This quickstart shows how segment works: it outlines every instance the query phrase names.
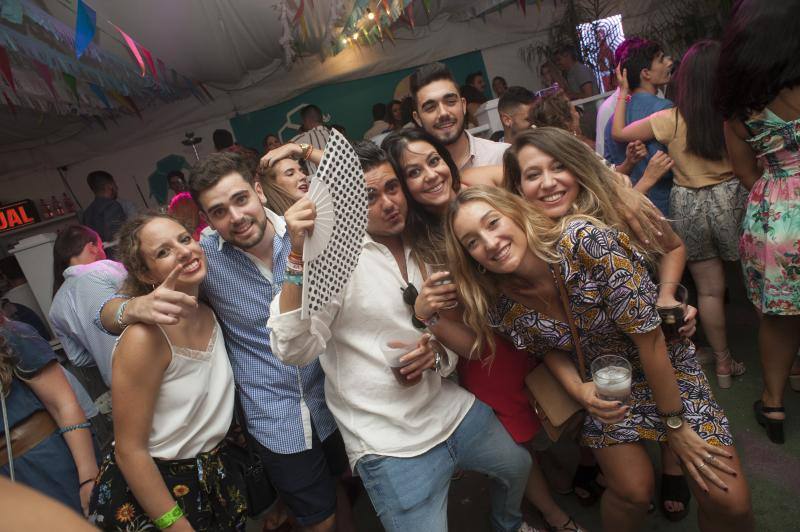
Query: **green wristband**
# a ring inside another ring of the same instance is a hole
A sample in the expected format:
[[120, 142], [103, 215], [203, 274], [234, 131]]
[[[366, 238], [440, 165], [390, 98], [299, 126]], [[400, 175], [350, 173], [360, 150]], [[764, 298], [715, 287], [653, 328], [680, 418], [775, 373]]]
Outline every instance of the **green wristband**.
[[158, 529], [163, 530], [167, 529], [177, 522], [184, 514], [182, 510], [176, 501], [175, 506], [153, 522]]

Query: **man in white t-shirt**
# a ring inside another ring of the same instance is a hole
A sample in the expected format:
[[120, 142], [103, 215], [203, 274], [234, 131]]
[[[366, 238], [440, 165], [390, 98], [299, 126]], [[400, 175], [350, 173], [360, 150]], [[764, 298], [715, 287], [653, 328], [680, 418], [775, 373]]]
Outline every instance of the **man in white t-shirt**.
[[[456, 469], [477, 470], [493, 478], [491, 526], [498, 531], [532, 531], [522, 519], [520, 508], [530, 466], [530, 455], [513, 441], [488, 406], [445, 377], [455, 369], [458, 358], [418, 327], [426, 325], [412, 322], [413, 306], [411, 287], [421, 287], [424, 276], [411, 250], [402, 237], [408, 208], [402, 187], [383, 151], [370, 142], [361, 142], [355, 146], [365, 172], [369, 206], [368, 225], [358, 265], [345, 289], [322, 310], [307, 319], [301, 319], [302, 277], [287, 276], [280, 295], [273, 299], [268, 322], [274, 354], [285, 363], [303, 366], [318, 358], [325, 374], [325, 398], [341, 431], [353, 471], [360, 476], [386, 531], [438, 531], [447, 529], [447, 498], [450, 479]], [[313, 227], [313, 205], [305, 197], [284, 213], [293, 253], [301, 253], [306, 232]], [[380, 338], [385, 331], [418, 338], [403, 358], [403, 369], [389, 367], [382, 353]]]
[[469, 168], [502, 164], [503, 154], [510, 144], [496, 142], [471, 135], [465, 128], [467, 107], [466, 101], [462, 96], [459, 88], [447, 66], [442, 63], [431, 63], [416, 70], [410, 77], [410, 88], [414, 102], [413, 118], [424, 130], [442, 143], [450, 153], [460, 170]]

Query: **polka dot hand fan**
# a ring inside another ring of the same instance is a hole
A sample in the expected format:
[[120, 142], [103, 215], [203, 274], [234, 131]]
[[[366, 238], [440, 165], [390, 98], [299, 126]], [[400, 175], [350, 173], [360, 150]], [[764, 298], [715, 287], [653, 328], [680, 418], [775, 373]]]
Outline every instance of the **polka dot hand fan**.
[[303, 252], [304, 261], [309, 261], [319, 256], [323, 251], [330, 240], [334, 228], [335, 220], [335, 213], [333, 205], [333, 201], [328, 187], [322, 179], [314, 179], [309, 186], [307, 197], [315, 204], [316, 210], [316, 217], [312, 234], [307, 236], [304, 243]]
[[367, 224], [367, 195], [364, 175], [356, 154], [349, 142], [338, 131], [332, 130], [321, 161], [309, 188], [308, 197], [315, 203], [317, 214], [314, 231], [306, 240], [303, 253], [304, 261], [304, 276], [302, 294], [301, 319], [306, 319], [323, 308], [329, 301], [345, 287], [358, 263]]

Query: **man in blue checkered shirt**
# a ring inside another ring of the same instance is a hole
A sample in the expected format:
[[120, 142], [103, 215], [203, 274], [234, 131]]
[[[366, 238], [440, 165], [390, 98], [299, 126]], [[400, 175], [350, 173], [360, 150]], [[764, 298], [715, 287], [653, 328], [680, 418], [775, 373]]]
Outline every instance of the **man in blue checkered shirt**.
[[[212, 306], [222, 327], [231, 363], [250, 432], [259, 446], [270, 479], [304, 530], [316, 532], [335, 530], [336, 479], [348, 466], [341, 436], [325, 402], [323, 373], [318, 360], [301, 368], [284, 364], [272, 354], [267, 324], [270, 303], [282, 284], [291, 245], [283, 218], [262, 206], [266, 201], [260, 183], [254, 181], [251, 171], [239, 155], [223, 152], [210, 155], [192, 169], [189, 182], [192, 195], [213, 230], [204, 234], [201, 241], [208, 263], [208, 274], [201, 287], [201, 297]], [[114, 330], [135, 322], [176, 323], [183, 307], [197, 305], [193, 298], [162, 286], [149, 294], [132, 300], [118, 313], [121, 300], [113, 300], [104, 306], [101, 317], [104, 327]]]

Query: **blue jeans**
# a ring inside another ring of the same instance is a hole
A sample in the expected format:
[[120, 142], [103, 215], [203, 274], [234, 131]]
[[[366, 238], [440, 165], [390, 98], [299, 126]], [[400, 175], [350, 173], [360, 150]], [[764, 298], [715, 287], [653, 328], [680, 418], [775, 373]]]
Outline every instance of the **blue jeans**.
[[473, 405], [452, 435], [446, 440], [421, 455], [405, 458], [376, 455], [366, 455], [359, 460], [356, 467], [386, 532], [417, 530], [424, 532], [447, 531], [447, 502], [450, 479], [457, 468], [485, 473], [492, 479], [491, 498], [491, 520], [494, 531], [516, 532], [522, 522], [521, 505], [531, 466], [531, 457], [525, 449], [515, 443], [487, 405], [476, 399]]

